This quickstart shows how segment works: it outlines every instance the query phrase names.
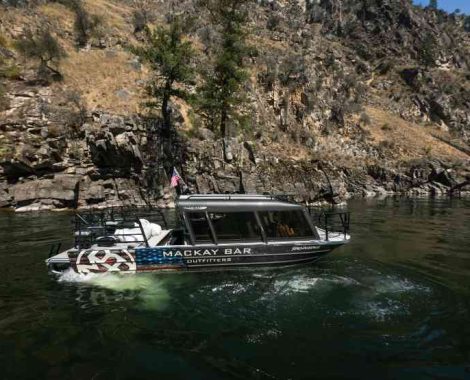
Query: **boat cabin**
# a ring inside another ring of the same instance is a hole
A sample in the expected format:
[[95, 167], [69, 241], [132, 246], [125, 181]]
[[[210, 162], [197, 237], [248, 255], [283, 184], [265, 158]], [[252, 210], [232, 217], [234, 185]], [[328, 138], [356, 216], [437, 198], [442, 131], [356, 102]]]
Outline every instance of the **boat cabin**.
[[317, 231], [306, 209], [300, 205], [283, 201], [273, 196], [265, 195], [241, 195], [184, 195], [180, 197], [177, 206], [180, 217], [184, 225], [185, 236], [183, 240], [193, 245], [220, 245], [244, 242], [246, 243], [315, 240], [319, 239]]

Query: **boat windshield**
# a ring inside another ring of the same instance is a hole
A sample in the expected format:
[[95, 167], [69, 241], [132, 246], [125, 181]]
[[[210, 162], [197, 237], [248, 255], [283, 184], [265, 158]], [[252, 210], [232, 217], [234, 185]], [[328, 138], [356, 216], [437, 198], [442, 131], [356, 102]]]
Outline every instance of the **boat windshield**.
[[258, 211], [259, 221], [254, 211], [224, 212], [189, 212], [188, 217], [192, 230], [196, 244], [215, 243], [226, 243], [242, 241], [248, 241], [259, 242], [263, 241], [262, 227], [268, 240], [299, 239], [314, 238], [315, 236], [305, 215], [302, 210], [291, 210], [287, 211]]
[[231, 212], [229, 213], [209, 213], [210, 218], [218, 241], [222, 243], [234, 241], [262, 241], [262, 237], [261, 230], [259, 226], [254, 212]]

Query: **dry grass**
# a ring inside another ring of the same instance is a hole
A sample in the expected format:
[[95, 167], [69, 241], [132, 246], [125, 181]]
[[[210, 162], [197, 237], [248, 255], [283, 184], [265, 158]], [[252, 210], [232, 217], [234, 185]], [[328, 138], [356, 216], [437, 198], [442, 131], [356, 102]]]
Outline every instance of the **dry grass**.
[[129, 20], [131, 19], [132, 9], [123, 2], [117, 2], [102, 0], [88, 0], [84, 3], [86, 8], [91, 14], [95, 14], [101, 17], [107, 29], [112, 31], [114, 35], [120, 35], [127, 38], [131, 34], [133, 29]]
[[[143, 82], [148, 77], [144, 66], [141, 71], [133, 69], [130, 63], [132, 55], [122, 50], [118, 47], [113, 50], [83, 50], [77, 51], [74, 30], [74, 12], [66, 6], [54, 2], [43, 4], [37, 7], [29, 9], [22, 8], [0, 7], [0, 29], [4, 40], [14, 40], [20, 36], [24, 28], [28, 27], [35, 28], [45, 24], [49, 25], [62, 46], [66, 50], [67, 56], [61, 63], [60, 70], [64, 76], [64, 82], [53, 84], [57, 88], [64, 88], [78, 91], [86, 102], [90, 110], [100, 108], [122, 114], [139, 112], [141, 103], [146, 99], [143, 93]], [[103, 30], [106, 36], [121, 42], [121, 44], [134, 43], [132, 32], [133, 28], [131, 22], [132, 8], [124, 2], [109, 0], [85, 0], [85, 7], [89, 13], [100, 16], [103, 21]], [[128, 97], [121, 97], [116, 93], [122, 89], [128, 93]]]
[[[131, 67], [130, 62], [132, 57], [129, 53], [122, 51], [108, 52], [101, 50], [88, 50], [90, 51], [70, 52], [66, 60], [61, 65], [64, 76], [64, 81], [67, 86], [80, 92], [85, 100], [89, 109], [104, 108], [110, 111], [123, 114], [128, 113], [138, 112], [140, 104], [144, 97], [142, 92], [143, 86], [137, 81], [146, 79], [145, 71], [136, 71]], [[129, 95], [127, 99], [120, 98], [117, 94], [118, 90], [123, 90], [127, 91]]]
[[262, 47], [263, 51], [270, 51], [275, 56], [277, 52], [284, 52], [288, 50], [289, 46], [288, 41], [282, 41], [274, 40], [271, 38], [262, 36], [252, 35], [250, 34], [247, 38], [247, 44], [253, 46]]
[[38, 14], [46, 18], [50, 22], [54, 24], [54, 30], [66, 31], [70, 34], [74, 33], [73, 32], [74, 14], [72, 10], [65, 6], [61, 4], [57, 3], [47, 3], [38, 7]]
[[277, 158], [286, 160], [303, 161], [308, 160], [311, 156], [311, 152], [305, 146], [289, 141], [287, 136], [284, 141], [280, 142], [271, 143], [266, 150], [266, 154], [271, 154], [274, 152]]
[[[370, 117], [371, 123], [363, 128], [370, 133], [370, 138], [376, 146], [383, 145], [390, 145], [394, 146], [395, 152], [399, 154], [401, 159], [415, 159], [430, 156], [443, 159], [469, 159], [468, 155], [433, 137], [430, 133], [436, 133], [436, 129], [432, 127], [426, 127], [408, 122], [383, 110], [367, 106], [366, 111]], [[440, 135], [447, 134], [440, 131]], [[450, 136], [441, 136], [448, 138]]]

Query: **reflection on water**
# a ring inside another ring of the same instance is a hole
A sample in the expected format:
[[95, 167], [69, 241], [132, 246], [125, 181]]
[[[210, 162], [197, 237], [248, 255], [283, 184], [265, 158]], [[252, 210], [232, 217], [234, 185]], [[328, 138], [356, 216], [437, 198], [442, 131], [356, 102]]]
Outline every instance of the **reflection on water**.
[[0, 361], [3, 371], [2, 378], [121, 379], [148, 378], [214, 379], [225, 378], [283, 379], [332, 378], [384, 378], [429, 379], [438, 377], [460, 379], [470, 377], [470, 301], [470, 203], [466, 200], [389, 199], [351, 202], [353, 241], [316, 264], [307, 266], [206, 273], [115, 275], [79, 275], [69, 271], [59, 277], [48, 275], [44, 263], [49, 242], [70, 237], [69, 215], [63, 214], [45, 214], [29, 215], [0, 214], [0, 245], [2, 258], [0, 292]]

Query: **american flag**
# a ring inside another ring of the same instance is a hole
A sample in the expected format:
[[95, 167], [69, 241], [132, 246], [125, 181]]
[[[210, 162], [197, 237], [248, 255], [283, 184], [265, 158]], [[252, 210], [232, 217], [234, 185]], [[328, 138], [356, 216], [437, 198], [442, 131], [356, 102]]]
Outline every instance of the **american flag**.
[[173, 172], [171, 177], [170, 186], [173, 187], [177, 187], [179, 183], [182, 179], [177, 170], [175, 169], [177, 168], [173, 168]]

